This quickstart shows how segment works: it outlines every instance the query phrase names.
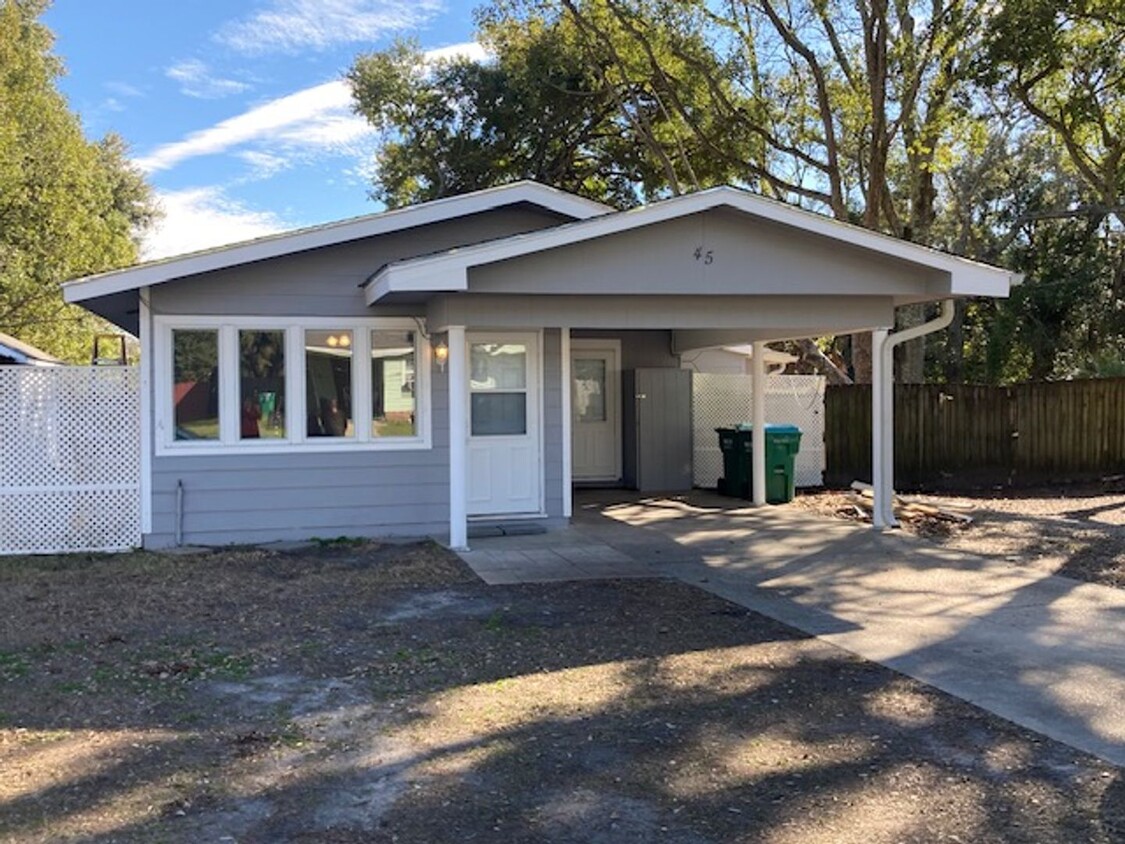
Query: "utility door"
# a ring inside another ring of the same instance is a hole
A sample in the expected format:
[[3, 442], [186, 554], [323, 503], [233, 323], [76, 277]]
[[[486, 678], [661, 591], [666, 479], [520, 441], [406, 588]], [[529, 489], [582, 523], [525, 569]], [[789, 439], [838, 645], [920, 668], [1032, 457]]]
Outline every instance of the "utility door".
[[635, 426], [635, 453], [634, 480], [636, 488], [641, 491], [680, 492], [691, 491], [692, 485], [691, 371], [668, 368], [647, 368], [630, 371], [626, 380], [633, 407], [633, 419]]
[[490, 332], [467, 335], [470, 380], [469, 437], [469, 476], [468, 515], [475, 516], [539, 514], [542, 510], [539, 356], [539, 336], [534, 333]]
[[622, 478], [621, 458], [622, 448], [620, 403], [621, 395], [619, 358], [620, 344], [601, 340], [576, 340], [571, 343], [572, 475], [575, 482], [617, 482]]

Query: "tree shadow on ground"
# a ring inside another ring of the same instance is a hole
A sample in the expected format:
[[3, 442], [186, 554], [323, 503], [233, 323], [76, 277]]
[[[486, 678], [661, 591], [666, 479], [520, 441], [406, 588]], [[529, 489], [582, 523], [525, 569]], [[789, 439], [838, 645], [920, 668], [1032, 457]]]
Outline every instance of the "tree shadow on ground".
[[[43, 569], [4, 592], [0, 608], [15, 615], [0, 649], [21, 659], [19, 677], [4, 678], [5, 736], [0, 753], [9, 772], [38, 771], [27, 785], [0, 782], [0, 833], [13, 840], [140, 841], [465, 841], [546, 842], [893, 841], [1120, 841], [1123, 797], [1120, 772], [786, 627], [683, 584], [656, 580], [485, 587], [444, 555], [414, 561], [411, 575], [376, 576], [392, 554], [370, 558], [356, 550], [321, 556], [237, 555], [166, 567], [106, 566], [70, 579]], [[43, 621], [59, 627], [55, 641], [45, 641]]]

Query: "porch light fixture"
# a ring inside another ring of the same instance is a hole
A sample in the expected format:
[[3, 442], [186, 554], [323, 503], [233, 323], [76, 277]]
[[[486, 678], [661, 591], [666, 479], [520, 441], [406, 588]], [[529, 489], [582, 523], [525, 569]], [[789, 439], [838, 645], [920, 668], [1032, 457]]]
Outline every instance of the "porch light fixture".
[[449, 349], [447, 343], [443, 340], [439, 340], [434, 348], [434, 356], [441, 372], [445, 372], [445, 368], [449, 355]]

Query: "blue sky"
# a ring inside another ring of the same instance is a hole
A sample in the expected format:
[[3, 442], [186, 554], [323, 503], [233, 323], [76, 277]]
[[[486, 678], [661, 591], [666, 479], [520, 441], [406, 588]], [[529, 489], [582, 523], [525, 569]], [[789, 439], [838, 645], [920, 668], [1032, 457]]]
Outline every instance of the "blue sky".
[[158, 194], [167, 217], [145, 244], [145, 257], [158, 257], [380, 210], [367, 196], [368, 169], [379, 140], [362, 119], [351, 114], [349, 95], [340, 77], [358, 53], [383, 48], [396, 36], [415, 37], [426, 50], [471, 51], [473, 1], [459, 0], [194, 0], [183, 4], [148, 0], [57, 0], [43, 20], [56, 35], [55, 49], [68, 68], [60, 86], [93, 139], [113, 130], [124, 137]]

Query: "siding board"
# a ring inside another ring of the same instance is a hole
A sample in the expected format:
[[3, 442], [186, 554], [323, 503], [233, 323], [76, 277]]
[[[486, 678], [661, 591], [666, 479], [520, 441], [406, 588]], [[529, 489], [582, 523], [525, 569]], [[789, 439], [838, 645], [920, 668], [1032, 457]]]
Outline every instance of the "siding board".
[[[147, 547], [166, 547], [174, 542], [178, 482], [184, 483], [183, 540], [189, 544], [218, 544], [306, 538], [313, 535], [412, 536], [446, 533], [449, 514], [448, 444], [448, 375], [432, 368], [431, 420], [432, 448], [397, 451], [296, 449], [278, 454], [189, 453], [152, 457], [152, 532], [144, 538]], [[401, 312], [402, 308], [368, 309], [360, 285], [384, 263], [558, 224], [560, 216], [531, 206], [512, 206], [458, 219], [194, 276], [151, 288], [151, 309], [154, 314], [276, 317], [280, 326], [293, 316], [366, 317]], [[561, 397], [548, 395], [553, 430], [561, 431]], [[548, 475], [562, 479], [558, 457], [548, 461]], [[561, 495], [556, 491], [552, 506], [561, 513]]]

